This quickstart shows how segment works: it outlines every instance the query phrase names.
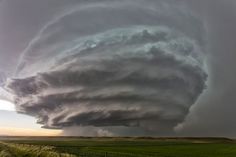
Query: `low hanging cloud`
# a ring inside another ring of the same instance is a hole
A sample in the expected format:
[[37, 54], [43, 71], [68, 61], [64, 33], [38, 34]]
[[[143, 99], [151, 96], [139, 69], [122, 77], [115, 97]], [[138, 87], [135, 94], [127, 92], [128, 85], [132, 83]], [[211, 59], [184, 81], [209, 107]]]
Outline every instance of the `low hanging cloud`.
[[151, 2], [144, 6], [142, 1], [133, 2], [129, 1], [103, 2], [98, 3], [92, 2], [84, 4], [84, 7], [76, 7], [48, 23], [30, 43], [22, 55], [17, 68], [16, 78], [7, 80], [5, 88], [14, 95], [15, 104], [18, 112], [34, 116], [44, 128], [63, 129], [78, 127], [91, 128], [98, 128], [96, 133], [90, 133], [96, 135], [114, 135], [103, 127], [123, 127], [149, 130], [158, 135], [162, 132], [172, 131], [175, 126], [182, 122], [188, 113], [190, 108], [195, 102], [206, 86], [207, 77], [205, 63], [205, 52], [204, 37], [200, 31], [204, 30], [202, 23], [187, 10], [181, 10], [177, 3], [159, 2]]

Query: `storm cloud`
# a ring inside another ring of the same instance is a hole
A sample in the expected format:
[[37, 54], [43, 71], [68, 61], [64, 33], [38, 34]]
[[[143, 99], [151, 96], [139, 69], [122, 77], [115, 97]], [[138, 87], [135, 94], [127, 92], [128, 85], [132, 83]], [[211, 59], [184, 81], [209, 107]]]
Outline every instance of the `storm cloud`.
[[[182, 122], [188, 114], [190, 108], [196, 101], [206, 87], [207, 71], [205, 62], [206, 48], [205, 28], [203, 22], [196, 17], [184, 4], [171, 1], [151, 1], [147, 2], [141, 1], [97, 1], [81, 2], [57, 15], [43, 27], [20, 55], [17, 67], [13, 78], [6, 80], [4, 88], [13, 95], [17, 111], [37, 118], [39, 123], [45, 128], [68, 130], [75, 127], [94, 128], [94, 135], [113, 135], [114, 127], [118, 130], [126, 130], [126, 135], [132, 130], [145, 130], [153, 135], [160, 135], [172, 132], [177, 125]], [[116, 131], [116, 135], [122, 134]], [[104, 130], [105, 127], [110, 131]], [[147, 134], [142, 132], [138, 134]]]
[[219, 0], [209, 0], [205, 1], [192, 1], [192, 8], [195, 9], [205, 22], [208, 30], [208, 49], [207, 62], [209, 70], [208, 87], [204, 92], [204, 94], [200, 96], [198, 100], [192, 107], [189, 114], [186, 118], [184, 122], [176, 127], [176, 129], [181, 136], [226, 136], [235, 138], [236, 125], [235, 120], [235, 82], [236, 74], [234, 69], [235, 65], [235, 51], [236, 47], [235, 40], [236, 33], [235, 29], [236, 25], [236, 14], [235, 10], [236, 4], [234, 0], [223, 1]]

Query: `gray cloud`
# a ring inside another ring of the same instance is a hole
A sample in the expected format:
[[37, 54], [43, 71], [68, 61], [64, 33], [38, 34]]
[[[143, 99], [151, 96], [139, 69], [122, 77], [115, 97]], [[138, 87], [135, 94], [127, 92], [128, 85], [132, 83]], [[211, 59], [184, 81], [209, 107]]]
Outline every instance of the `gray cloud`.
[[37, 118], [39, 123], [46, 128], [61, 128], [68, 130], [77, 126], [86, 128], [96, 127], [95, 132], [101, 132], [110, 133], [114, 132], [114, 127], [119, 127], [120, 132], [128, 132], [127, 128], [139, 130], [137, 134], [147, 134], [159, 135], [172, 132], [174, 127], [183, 121], [188, 113], [190, 108], [195, 102], [205, 87], [205, 82], [207, 78], [205, 63], [205, 42], [203, 25], [188, 9], [177, 3], [158, 1], [151, 1], [143, 6], [144, 1], [121, 1], [105, 2], [89, 2], [72, 8], [49, 22], [28, 45], [22, 54], [16, 72], [16, 78], [7, 80], [5, 88], [14, 95], [16, 107], [19, 112], [31, 115]]
[[193, 7], [199, 15], [203, 17], [206, 22], [208, 30], [209, 40], [209, 47], [208, 62], [209, 72], [208, 87], [205, 92], [191, 109], [189, 114], [184, 122], [176, 128], [179, 132], [180, 135], [197, 136], [222, 136], [235, 137], [236, 126], [235, 123], [235, 77], [236, 79], [235, 71], [233, 67], [235, 67], [235, 48], [236, 50], [235, 41], [235, 37], [236, 33], [235, 30], [236, 22], [235, 20], [236, 14], [235, 10], [236, 4], [234, 0], [223, 1], [217, 0], [215, 1], [211, 0], [200, 2], [193, 2]]
[[72, 6], [77, 4], [78, 0], [70, 0], [70, 3], [66, 0], [42, 0], [38, 1], [24, 0], [14, 1], [16, 0], [2, 0], [0, 6], [0, 49], [0, 69], [6, 71], [8, 77], [14, 77], [14, 73], [16, 66], [15, 66], [19, 59], [19, 57], [22, 53], [22, 52], [28, 44], [36, 35], [45, 24], [60, 14], [60, 12], [63, 12]]
[[6, 81], [6, 76], [4, 72], [2, 71], [0, 71], [0, 87], [2, 87], [3, 86], [5, 81]]

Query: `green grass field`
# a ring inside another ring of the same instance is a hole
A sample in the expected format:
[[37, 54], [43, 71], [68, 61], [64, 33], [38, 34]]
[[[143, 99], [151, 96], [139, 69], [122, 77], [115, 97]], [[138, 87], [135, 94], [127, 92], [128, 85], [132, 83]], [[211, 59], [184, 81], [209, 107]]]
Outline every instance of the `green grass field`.
[[70, 137], [66, 138], [53, 137], [45, 137], [41, 138], [37, 137], [34, 138], [30, 137], [24, 137], [20, 138], [18, 137], [14, 137], [8, 138], [6, 137], [1, 139], [0, 148], [0, 157], [31, 157], [29, 156], [36, 157], [93, 157], [236, 157], [236, 141], [227, 139], [219, 138], [178, 138], [180, 139], [172, 138], [161, 138], [157, 139], [151, 138], [74, 138]]

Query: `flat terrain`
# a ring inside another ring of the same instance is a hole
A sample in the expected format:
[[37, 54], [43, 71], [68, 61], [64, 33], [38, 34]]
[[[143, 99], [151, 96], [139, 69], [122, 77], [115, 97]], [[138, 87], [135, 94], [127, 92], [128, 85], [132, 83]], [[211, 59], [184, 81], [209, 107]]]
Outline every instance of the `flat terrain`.
[[236, 141], [224, 138], [99, 138], [65, 137], [2, 137], [0, 140], [0, 157], [24, 157], [28, 156], [37, 157], [83, 157], [236, 157]]

